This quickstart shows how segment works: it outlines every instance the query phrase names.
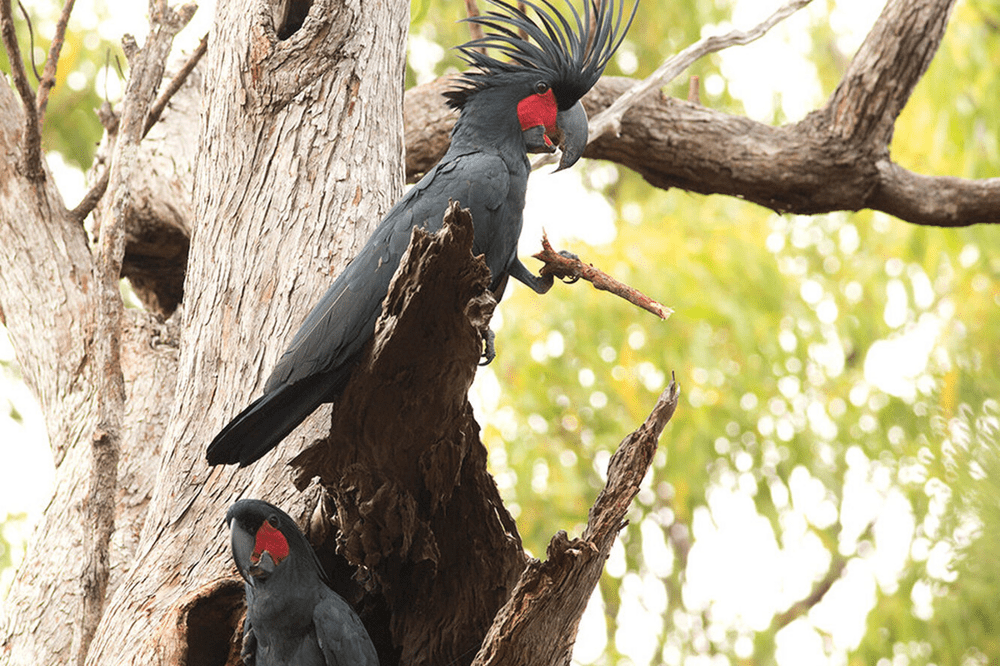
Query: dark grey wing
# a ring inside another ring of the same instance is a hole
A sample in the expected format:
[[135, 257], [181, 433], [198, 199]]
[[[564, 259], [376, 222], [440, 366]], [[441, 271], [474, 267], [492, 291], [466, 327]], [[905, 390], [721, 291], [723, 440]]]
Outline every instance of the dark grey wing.
[[477, 153], [450, 155], [435, 167], [392, 208], [358, 254], [333, 283], [306, 318], [265, 383], [264, 394], [235, 417], [214, 437], [205, 454], [210, 465], [238, 463], [246, 467], [272, 449], [322, 403], [332, 401], [343, 390], [361, 350], [372, 336], [390, 282], [409, 243], [413, 226], [420, 226], [434, 232], [440, 228], [450, 199], [472, 210], [476, 232], [474, 252], [484, 254], [497, 284], [515, 254], [523, 203], [523, 190], [513, 195], [516, 229], [505, 229], [511, 202], [508, 171], [501, 157]]
[[393, 208], [393, 213], [384, 220], [359, 253], [338, 277], [309, 314], [276, 365], [265, 386], [265, 393], [269, 393], [286, 384], [292, 384], [311, 376], [340, 369], [360, 351], [371, 336], [392, 276], [408, 243], [414, 217], [411, 210]]
[[492, 275], [491, 288], [495, 288], [504, 278], [511, 259], [516, 257], [517, 246], [522, 226], [522, 214], [524, 203], [524, 189], [510, 186], [512, 178], [505, 162], [499, 156], [477, 153], [462, 160], [456, 175], [451, 197], [472, 213], [475, 232], [473, 255], [482, 254]]
[[313, 617], [317, 640], [327, 666], [379, 666], [377, 655], [369, 635], [359, 617], [345, 600], [328, 588], [324, 588], [321, 598], [314, 611]]
[[[338, 277], [307, 317], [268, 379], [265, 394], [313, 375], [351, 370], [348, 365], [370, 339], [390, 282], [409, 243], [412, 227], [417, 226], [433, 231], [440, 229], [449, 200], [454, 199], [472, 210], [476, 233], [476, 251], [485, 253], [492, 272], [502, 270], [510, 257], [491, 257], [497, 239], [491, 221], [504, 202], [507, 194], [509, 176], [505, 165], [499, 157], [473, 153], [457, 156], [436, 166], [393, 207], [359, 253]], [[490, 230], [480, 244], [480, 222]]]

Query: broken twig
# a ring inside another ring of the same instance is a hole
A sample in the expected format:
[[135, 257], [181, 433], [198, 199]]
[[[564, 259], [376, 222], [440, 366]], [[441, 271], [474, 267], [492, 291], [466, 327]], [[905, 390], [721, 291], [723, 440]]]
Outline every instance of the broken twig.
[[619, 281], [598, 269], [577, 259], [567, 257], [554, 251], [543, 231], [542, 251], [532, 256], [545, 264], [540, 271], [541, 276], [550, 275], [563, 279], [583, 279], [592, 283], [595, 288], [612, 293], [656, 315], [665, 320], [673, 313], [672, 309], [661, 304], [635, 289]]

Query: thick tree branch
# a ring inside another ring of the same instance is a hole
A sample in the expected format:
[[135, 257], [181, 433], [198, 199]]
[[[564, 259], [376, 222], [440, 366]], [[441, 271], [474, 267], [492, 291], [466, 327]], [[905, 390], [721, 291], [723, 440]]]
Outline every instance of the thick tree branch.
[[[954, 226], [1000, 222], [1000, 178], [978, 180], [916, 175], [890, 161], [888, 146], [892, 124], [939, 45], [953, 0], [891, 0], [852, 62], [842, 82], [825, 106], [800, 122], [776, 127], [663, 96], [654, 90], [635, 100], [621, 118], [618, 136], [607, 134], [590, 143], [584, 156], [612, 161], [636, 171], [654, 186], [664, 189], [675, 187], [704, 194], [724, 194], [748, 200], [781, 213], [814, 214], [867, 208], [887, 212], [915, 224]], [[441, 101], [433, 102], [450, 82], [445, 78], [407, 92], [406, 103], [408, 179], [429, 169], [448, 146], [442, 131], [449, 131], [453, 121]], [[637, 84], [633, 79], [604, 77], [583, 100], [590, 117], [597, 117]]]
[[87, 506], [89, 528], [86, 533], [82, 604], [79, 641], [76, 647], [76, 662], [83, 664], [102, 615], [109, 577], [109, 544], [115, 529], [115, 505], [120, 447], [125, 406], [125, 384], [121, 362], [121, 344], [123, 305], [119, 285], [125, 245], [125, 230], [133, 211], [131, 173], [152, 100], [162, 80], [165, 63], [174, 35], [187, 24], [196, 9], [195, 5], [186, 5], [175, 11], [162, 1], [151, 4], [151, 32], [144, 47], [133, 55], [120, 124], [120, 132], [111, 164], [109, 187], [113, 195], [110, 219], [101, 229], [98, 251], [97, 272], [99, 308], [94, 348], [97, 371], [98, 423], [92, 442], [92, 464]]
[[498, 614], [473, 664], [480, 666], [520, 663], [524, 655], [532, 655], [532, 664], [539, 666], [569, 664], [580, 618], [600, 576], [614, 540], [624, 524], [624, 517], [651, 463], [660, 434], [677, 407], [679, 391], [676, 381], [672, 379], [644, 424], [625, 439], [610, 460], [606, 485], [591, 508], [588, 523], [581, 538], [570, 540], [562, 530], [554, 536], [549, 545], [546, 562], [530, 561], [507, 602]]
[[830, 137], [856, 146], [869, 145], [873, 151], [887, 151], [896, 119], [935, 55], [944, 33], [954, 0], [922, 0], [915, 2], [892, 0], [885, 7], [848, 67], [838, 86], [817, 119]]
[[11, 75], [22, 102], [24, 117], [22, 136], [22, 164], [26, 174], [31, 180], [37, 182], [44, 178], [41, 154], [41, 136], [39, 119], [35, 103], [35, 96], [31, 88], [18, 43], [13, 18], [11, 0], [0, 0], [0, 31], [11, 69]]
[[943, 176], [929, 176], [913, 173], [888, 160], [883, 160], [875, 163], [879, 176], [878, 187], [871, 197], [871, 208], [885, 212], [907, 221], [923, 225], [947, 227], [961, 227], [979, 223], [1000, 224], [1000, 178], [974, 180]]

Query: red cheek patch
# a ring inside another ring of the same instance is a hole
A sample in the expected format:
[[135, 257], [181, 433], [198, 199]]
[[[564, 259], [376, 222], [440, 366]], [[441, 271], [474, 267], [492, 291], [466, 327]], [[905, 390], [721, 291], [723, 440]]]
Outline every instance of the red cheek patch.
[[517, 111], [522, 131], [540, 125], [544, 126], [547, 131], [554, 131], [556, 127], [556, 119], [558, 110], [556, 100], [551, 89], [544, 93], [530, 95], [518, 103]]
[[268, 552], [275, 565], [279, 564], [289, 553], [289, 547], [287, 541], [282, 533], [278, 530], [271, 526], [269, 522], [264, 521], [258, 530], [256, 536], [254, 550], [251, 557], [251, 563], [257, 564], [264, 552]]

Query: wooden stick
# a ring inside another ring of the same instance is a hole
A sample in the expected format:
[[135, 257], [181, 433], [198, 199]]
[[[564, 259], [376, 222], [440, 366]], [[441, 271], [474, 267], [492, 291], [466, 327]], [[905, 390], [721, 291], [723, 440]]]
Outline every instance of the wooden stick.
[[610, 292], [656, 315], [665, 320], [673, 313], [672, 309], [661, 304], [635, 289], [621, 282], [598, 269], [577, 259], [570, 258], [554, 251], [543, 231], [542, 251], [532, 256], [546, 264], [539, 270], [542, 276], [550, 275], [566, 280], [574, 281], [581, 278], [592, 283], [596, 289]]

